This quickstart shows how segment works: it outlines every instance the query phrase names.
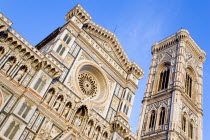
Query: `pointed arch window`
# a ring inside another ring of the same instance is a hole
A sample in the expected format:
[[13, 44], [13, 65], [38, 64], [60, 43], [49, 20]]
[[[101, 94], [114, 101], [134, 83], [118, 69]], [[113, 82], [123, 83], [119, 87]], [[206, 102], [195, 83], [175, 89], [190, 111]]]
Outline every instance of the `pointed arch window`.
[[15, 121], [11, 122], [13, 123], [10, 123], [9, 127], [7, 129], [4, 134], [4, 136], [10, 139], [13, 139], [20, 127], [20, 125], [15, 123]]
[[57, 49], [56, 51], [61, 57], [65, 51], [65, 47], [61, 44], [60, 44]]
[[164, 125], [165, 117], [165, 109], [166, 108], [162, 107], [160, 112], [159, 125], [159, 126], [163, 126]]
[[67, 33], [63, 39], [63, 41], [67, 44], [69, 44], [71, 39], [69, 35]]
[[63, 47], [59, 54], [61, 56], [62, 56], [65, 50], [65, 47]]
[[155, 125], [156, 114], [154, 109], [153, 111], [152, 109], [150, 117], [149, 129], [154, 129]]
[[41, 92], [45, 85], [46, 85], [47, 79], [45, 79], [41, 77], [40, 76], [34, 86], [34, 89], [38, 91], [39, 92]]
[[189, 125], [189, 136], [192, 140], [193, 138], [193, 124], [191, 122]]
[[184, 115], [182, 118], [182, 129], [185, 133], [186, 129], [186, 117]]
[[26, 104], [27, 103], [23, 103], [18, 113], [18, 115], [23, 116], [21, 117], [25, 119], [31, 109], [31, 106]]
[[62, 45], [60, 44], [56, 51], [58, 53], [59, 53], [62, 47]]
[[191, 99], [192, 96], [192, 79], [188, 73], [186, 73], [186, 84], [185, 82], [186, 93]]
[[128, 107], [125, 103], [124, 105], [123, 112], [127, 115], [128, 115], [129, 105]]
[[68, 37], [69, 37], [67, 33], [63, 39], [63, 40], [65, 43]]
[[159, 82], [158, 91], [165, 89], [168, 87], [169, 80], [170, 70], [169, 66], [168, 66], [162, 71], [161, 71], [159, 79]]

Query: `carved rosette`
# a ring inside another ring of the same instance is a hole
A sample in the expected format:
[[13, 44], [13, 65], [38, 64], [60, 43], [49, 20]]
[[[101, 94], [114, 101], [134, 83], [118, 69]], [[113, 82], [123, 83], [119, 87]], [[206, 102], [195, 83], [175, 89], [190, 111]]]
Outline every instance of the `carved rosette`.
[[83, 72], [84, 73], [80, 73], [78, 77], [79, 85], [79, 86], [81, 90], [85, 95], [95, 97], [97, 94], [97, 83], [95, 79], [91, 74]]

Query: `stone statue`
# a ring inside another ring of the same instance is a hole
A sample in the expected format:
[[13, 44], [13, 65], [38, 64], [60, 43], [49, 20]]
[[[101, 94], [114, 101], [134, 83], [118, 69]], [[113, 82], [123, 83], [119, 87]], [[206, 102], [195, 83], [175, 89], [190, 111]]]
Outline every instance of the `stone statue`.
[[50, 93], [49, 91], [45, 100], [47, 103], [50, 103], [51, 100], [53, 95], [53, 91], [50, 91]]
[[14, 80], [19, 81], [20, 81], [23, 76], [25, 72], [25, 69], [22, 69], [18, 71], [14, 78]]
[[80, 116], [76, 116], [76, 117], [74, 125], [78, 127], [80, 126], [82, 122], [82, 118]]
[[2, 69], [2, 71], [6, 72], [4, 73], [8, 72], [8, 70], [12, 67], [13, 63], [11, 61], [7, 61], [4, 65]]
[[64, 110], [62, 115], [66, 118], [70, 110], [70, 107], [69, 106], [65, 106]]
[[53, 108], [56, 110], [58, 110], [60, 106], [62, 98], [59, 99], [58, 98]]

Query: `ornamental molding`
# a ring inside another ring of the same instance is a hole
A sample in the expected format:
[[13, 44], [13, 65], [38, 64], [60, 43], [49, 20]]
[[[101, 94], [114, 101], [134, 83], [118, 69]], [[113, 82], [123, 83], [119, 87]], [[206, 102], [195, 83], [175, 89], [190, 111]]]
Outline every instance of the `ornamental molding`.
[[[92, 21], [91, 22], [91, 17], [87, 11], [79, 4], [78, 5], [74, 7], [71, 11], [69, 11], [65, 17], [65, 18], [67, 21], [71, 21], [80, 28], [81, 26], [81, 22], [83, 25], [83, 29], [80, 34], [85, 40], [99, 52], [114, 68], [118, 68], [117, 69], [123, 77], [126, 77], [126, 72], [128, 73], [132, 73], [139, 79], [141, 79], [143, 77], [144, 73], [142, 69], [135, 63], [130, 61], [128, 58], [128, 57], [119, 42], [114, 33], [111, 32], [97, 24]], [[104, 40], [105, 40], [107, 41], [105, 42], [110, 44], [110, 46], [104, 46], [107, 50], [109, 53], [110, 49], [111, 48], [112, 48], [117, 56], [123, 68], [120, 67], [105, 51], [101, 49], [97, 44], [87, 33], [89, 33], [98, 36]], [[78, 22], [75, 20], [79, 20]], [[86, 34], [85, 31], [87, 32]]]
[[165, 39], [155, 43], [152, 46], [152, 53], [155, 53], [162, 52], [162, 51], [167, 49], [173, 46], [177, 46], [178, 44], [178, 42], [183, 41], [186, 45], [187, 46], [189, 47], [196, 56], [200, 62], [201, 60], [202, 64], [204, 62], [206, 57], [206, 53], [201, 49], [200, 48], [193, 39], [190, 35], [190, 34], [186, 29], [182, 29], [178, 31], [176, 31], [178, 32], [174, 34]]
[[79, 96], [82, 101], [83, 102], [87, 100], [89, 100], [96, 106], [101, 107], [110, 97], [110, 84], [109, 79], [106, 74], [98, 65], [91, 61], [87, 60], [80, 60], [73, 66], [73, 70], [71, 71], [70, 76], [68, 80], [67, 84], [70, 84], [67, 86], [71, 86], [70, 88]]
[[[37, 62], [39, 68], [44, 65], [47, 61], [47, 66], [49, 66], [52, 68], [50, 69], [55, 69], [55, 74], [54, 72], [53, 78], [60, 76], [60, 75], [62, 71], [63, 67], [56, 62], [56, 60], [50, 56], [48, 55], [44, 55], [36, 48], [31, 44], [24, 38], [11, 27], [6, 30], [5, 30], [3, 34], [0, 35], [4, 37], [5, 38], [0, 40], [0, 41], [7, 44], [6, 48], [9, 48], [14, 52], [16, 57], [21, 57], [18, 55], [24, 56], [26, 53], [28, 58], [35, 58], [32, 60], [38, 60], [38, 64]], [[2, 14], [0, 12], [0, 21], [4, 20], [6, 17]], [[5, 25], [6, 27], [6, 22]], [[19, 55], [16, 54], [18, 53]]]

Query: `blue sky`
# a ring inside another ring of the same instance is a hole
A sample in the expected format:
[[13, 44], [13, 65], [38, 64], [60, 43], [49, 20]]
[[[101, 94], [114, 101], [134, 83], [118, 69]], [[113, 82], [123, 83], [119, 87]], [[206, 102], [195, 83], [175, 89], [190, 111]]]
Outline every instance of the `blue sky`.
[[[207, 53], [207, 57], [210, 52], [210, 1], [206, 0], [199, 1], [195, 0], [58, 0], [38, 0], [34, 1], [30, 0], [1, 0], [0, 11], [15, 23], [11, 26], [34, 45], [43, 39], [54, 30], [65, 23], [64, 17], [67, 12], [77, 4], [80, 3], [92, 16], [92, 20], [98, 24], [108, 29], [113, 32], [114, 30], [131, 61], [135, 61], [142, 67], [145, 72], [145, 76], [139, 83], [139, 89], [137, 90], [130, 122], [134, 132], [137, 130], [137, 124], [141, 107], [141, 102], [145, 90], [151, 58], [151, 46], [152, 44], [165, 38], [174, 33], [181, 28], [187, 29], [200, 47]], [[207, 72], [210, 67], [210, 60], [207, 58], [204, 67], [203, 101], [203, 108], [204, 112], [203, 123], [203, 130], [204, 140], [210, 139], [210, 121], [207, 119], [210, 118], [210, 111], [208, 107], [210, 107], [210, 88], [208, 79], [210, 79], [210, 74]]]

